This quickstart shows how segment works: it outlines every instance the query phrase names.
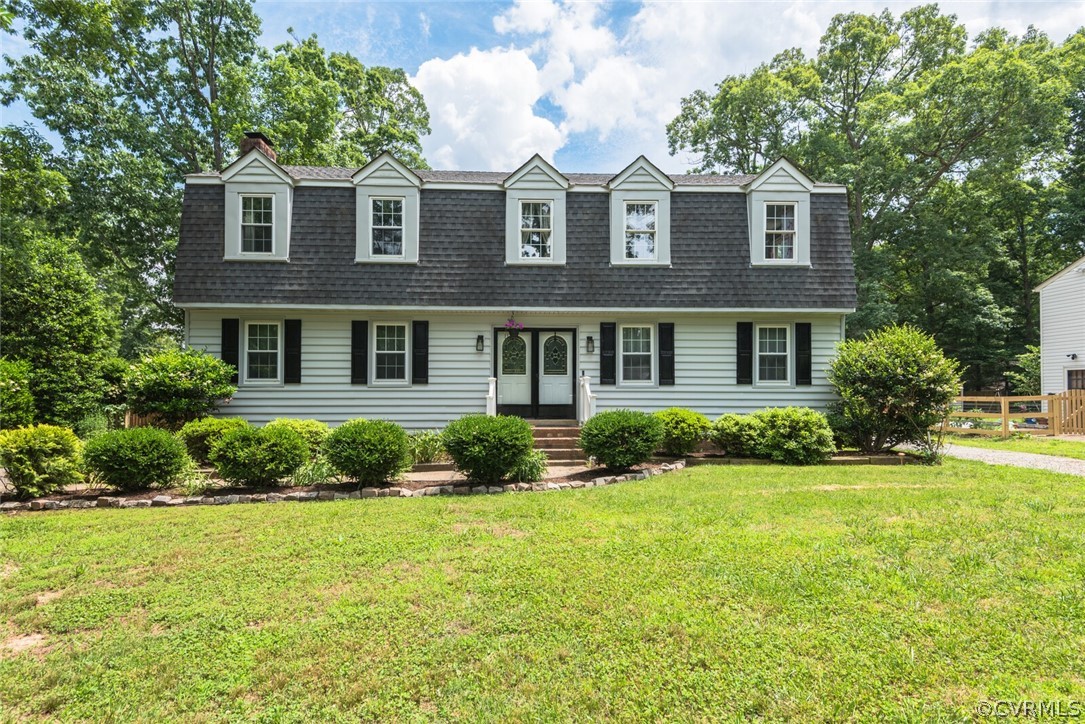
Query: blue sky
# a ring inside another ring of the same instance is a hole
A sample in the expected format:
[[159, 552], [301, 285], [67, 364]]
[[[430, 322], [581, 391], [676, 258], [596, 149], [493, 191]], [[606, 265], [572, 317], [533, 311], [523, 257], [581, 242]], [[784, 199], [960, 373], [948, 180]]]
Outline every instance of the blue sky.
[[[425, 154], [435, 168], [512, 170], [537, 151], [567, 171], [618, 171], [642, 153], [668, 171], [686, 171], [697, 159], [667, 154], [664, 126], [677, 112], [681, 98], [697, 88], [708, 88], [725, 75], [748, 71], [786, 48], [798, 46], [811, 53], [830, 18], [838, 12], [876, 12], [887, 6], [896, 14], [918, 3], [902, 2], [767, 0], [752, 2], [741, 0], [646, 2], [368, 2], [360, 0], [257, 0], [256, 8], [263, 21], [263, 42], [270, 47], [288, 40], [290, 27], [299, 38], [316, 33], [326, 48], [354, 53], [366, 64], [403, 67], [426, 97], [433, 133], [423, 141]], [[1036, 1], [973, 0], [940, 3], [944, 11], [957, 14], [972, 36], [988, 26], [1002, 26], [1017, 34], [1034, 24], [1059, 42], [1085, 22], [1085, 0]], [[4, 122], [25, 120], [23, 108], [4, 109]], [[4, 51], [19, 54], [17, 41], [4, 38]]]

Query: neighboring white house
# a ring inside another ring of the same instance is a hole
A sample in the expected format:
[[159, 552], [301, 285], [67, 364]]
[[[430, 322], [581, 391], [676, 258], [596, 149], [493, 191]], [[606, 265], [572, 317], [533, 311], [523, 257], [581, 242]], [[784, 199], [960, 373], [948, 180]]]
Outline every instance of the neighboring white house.
[[1040, 294], [1040, 337], [1042, 372], [1042, 382], [1041, 391], [1046, 394], [1055, 394], [1071, 389], [1085, 389], [1085, 257], [1082, 257], [1042, 283], [1034, 290]]
[[783, 158], [756, 176], [666, 175], [642, 156], [618, 174], [562, 173], [537, 155], [513, 172], [411, 170], [386, 153], [360, 169], [279, 165], [267, 139], [252, 133], [242, 145], [242, 156], [222, 171], [187, 177], [176, 265], [175, 302], [186, 311], [186, 342], [238, 367], [238, 392], [221, 413], [260, 423], [276, 417], [315, 417], [334, 424], [356, 417], [392, 419], [411, 429], [439, 427], [466, 413], [495, 412], [534, 418], [584, 418], [595, 409], [690, 407], [712, 416], [770, 406], [802, 405], [822, 408], [835, 397], [824, 373], [856, 301], [845, 187], [814, 182]]

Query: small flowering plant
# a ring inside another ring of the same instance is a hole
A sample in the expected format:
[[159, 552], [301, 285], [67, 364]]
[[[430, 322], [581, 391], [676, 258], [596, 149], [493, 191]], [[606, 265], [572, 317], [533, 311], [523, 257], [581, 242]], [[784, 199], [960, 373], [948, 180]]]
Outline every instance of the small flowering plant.
[[515, 320], [516, 319], [509, 317], [504, 326], [505, 329], [510, 332], [515, 334], [518, 333], [524, 329], [524, 324]]

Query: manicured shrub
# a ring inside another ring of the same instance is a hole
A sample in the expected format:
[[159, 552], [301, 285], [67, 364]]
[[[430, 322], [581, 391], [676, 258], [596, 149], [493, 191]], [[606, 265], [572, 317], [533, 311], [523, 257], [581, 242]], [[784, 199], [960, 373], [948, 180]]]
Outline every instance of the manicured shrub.
[[0, 462], [7, 470], [11, 483], [20, 497], [36, 497], [50, 494], [70, 485], [81, 482], [84, 476], [81, 470], [81, 442], [71, 430], [45, 424], [8, 430], [0, 434]]
[[760, 424], [760, 438], [756, 446], [756, 456], [768, 458], [779, 463], [798, 465], [805, 465], [821, 463], [828, 459], [836, 449], [833, 440], [833, 434], [824, 414], [811, 409], [789, 407], [764, 409], [753, 414]]
[[710, 434], [710, 439], [728, 455], [735, 457], [758, 457], [758, 447], [762, 434], [762, 423], [760, 418], [754, 415], [724, 414], [713, 425]]
[[434, 463], [446, 458], [447, 454], [443, 446], [440, 433], [436, 431], [421, 431], [409, 434], [410, 455], [414, 464]]
[[125, 391], [130, 409], [139, 415], [156, 414], [166, 429], [177, 430], [187, 422], [207, 415], [215, 410], [219, 402], [232, 396], [236, 390], [230, 379], [234, 372], [233, 367], [201, 351], [188, 349], [164, 352], [144, 359], [130, 368], [125, 378]]
[[533, 449], [526, 454], [507, 477], [508, 480], [518, 482], [536, 482], [542, 480], [548, 469], [548, 459], [544, 451]]
[[9, 429], [30, 425], [34, 420], [35, 413], [34, 400], [30, 384], [30, 367], [27, 362], [10, 360], [0, 358], [0, 429]]
[[409, 438], [401, 426], [387, 421], [358, 419], [349, 421], [331, 431], [324, 445], [324, 454], [328, 462], [337, 473], [365, 485], [381, 484], [395, 479], [410, 467]]
[[294, 474], [310, 457], [308, 447], [303, 438], [292, 430], [282, 426], [270, 429], [244, 426], [227, 432], [212, 445], [210, 459], [223, 479], [231, 483], [250, 486], [271, 485]]
[[477, 414], [462, 417], [447, 425], [441, 436], [443, 445], [459, 471], [472, 481], [490, 483], [498, 482], [509, 477], [533, 449], [534, 441], [530, 425], [522, 418], [510, 416], [490, 416]]
[[275, 427], [282, 426], [291, 429], [297, 433], [305, 440], [309, 447], [311, 456], [315, 458], [320, 454], [324, 443], [330, 432], [330, 427], [326, 423], [313, 419], [278, 418], [268, 423], [265, 427]]
[[585, 453], [609, 469], [622, 470], [647, 461], [657, 449], [663, 438], [663, 426], [659, 418], [644, 412], [625, 409], [600, 412], [589, 419], [582, 427], [580, 445]]
[[703, 414], [683, 408], [673, 407], [654, 414], [662, 424], [663, 437], [661, 450], [666, 454], [673, 456], [681, 456], [692, 452], [705, 438], [711, 426], [711, 422]]
[[248, 427], [248, 423], [242, 418], [223, 418], [205, 417], [187, 423], [178, 431], [178, 436], [185, 445], [192, 458], [202, 464], [207, 464], [210, 460], [210, 453], [213, 446], [220, 438], [228, 432], [239, 428]]
[[841, 399], [832, 406], [836, 431], [845, 444], [869, 453], [887, 450], [898, 444], [909, 443], [925, 446], [928, 442], [928, 429], [944, 419], [960, 386], [959, 365], [945, 356], [932, 337], [911, 326], [893, 326], [871, 334], [862, 339], [846, 341], [839, 346], [837, 357], [829, 364], [828, 377]]
[[114, 430], [97, 435], [86, 444], [84, 458], [88, 472], [94, 473], [104, 483], [124, 491], [133, 491], [170, 485], [185, 471], [189, 460], [184, 444], [172, 434], [162, 429], [144, 427]]

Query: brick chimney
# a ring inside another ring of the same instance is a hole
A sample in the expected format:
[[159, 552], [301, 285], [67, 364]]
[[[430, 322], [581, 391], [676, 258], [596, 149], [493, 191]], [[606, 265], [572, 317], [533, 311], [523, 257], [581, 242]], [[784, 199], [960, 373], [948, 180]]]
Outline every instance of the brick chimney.
[[259, 132], [246, 132], [244, 137], [240, 142], [239, 146], [240, 156], [246, 155], [250, 150], [254, 149], [258, 150], [273, 161], [278, 157], [269, 139], [263, 134]]

